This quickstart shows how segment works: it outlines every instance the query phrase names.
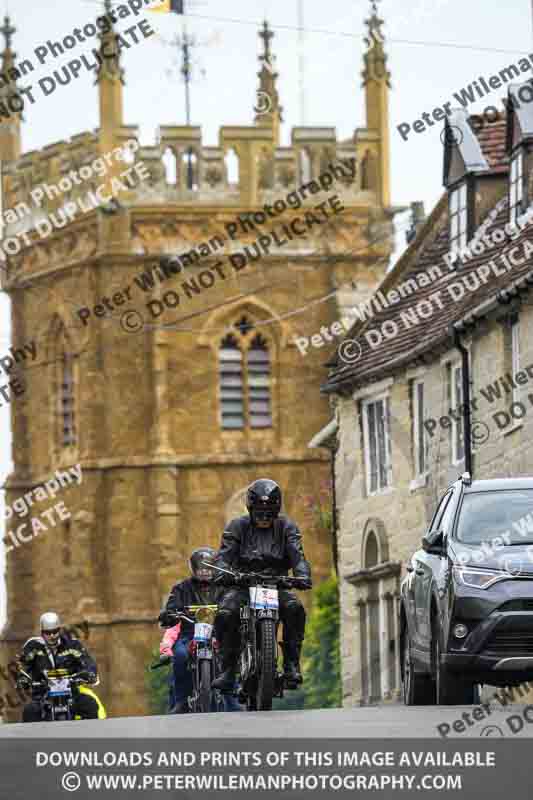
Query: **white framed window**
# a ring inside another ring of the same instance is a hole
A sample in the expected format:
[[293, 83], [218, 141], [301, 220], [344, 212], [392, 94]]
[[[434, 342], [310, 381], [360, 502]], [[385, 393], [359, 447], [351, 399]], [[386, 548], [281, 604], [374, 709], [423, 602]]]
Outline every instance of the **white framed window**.
[[453, 464], [457, 464], [463, 460], [465, 455], [464, 448], [462, 405], [463, 401], [462, 374], [462, 367], [460, 363], [456, 362], [449, 362], [447, 366], [448, 376], [448, 395], [450, 404], [451, 416], [450, 436], [451, 438], [451, 458]]
[[392, 485], [392, 466], [390, 432], [390, 416], [389, 399], [387, 395], [376, 397], [363, 401], [362, 409], [363, 415], [363, 435], [366, 472], [367, 492], [370, 495], [380, 492]]
[[413, 445], [415, 473], [416, 477], [422, 477], [427, 473], [428, 467], [429, 441], [423, 426], [425, 415], [425, 405], [424, 384], [423, 380], [413, 380], [412, 385], [413, 436]]
[[450, 191], [449, 200], [450, 247], [449, 248], [450, 252], [458, 252], [465, 248], [467, 244], [468, 234], [467, 190], [466, 183], [463, 183], [456, 188]]
[[521, 208], [523, 197], [523, 155], [520, 149], [511, 160], [509, 195], [510, 223], [515, 225], [517, 217], [521, 215]]
[[[519, 344], [520, 334], [520, 328], [519, 319], [517, 316], [511, 324], [511, 349], [512, 373], [513, 383], [515, 383], [514, 379], [517, 373], [520, 369], [520, 348]], [[520, 387], [517, 383], [512, 390], [512, 402], [520, 402]]]

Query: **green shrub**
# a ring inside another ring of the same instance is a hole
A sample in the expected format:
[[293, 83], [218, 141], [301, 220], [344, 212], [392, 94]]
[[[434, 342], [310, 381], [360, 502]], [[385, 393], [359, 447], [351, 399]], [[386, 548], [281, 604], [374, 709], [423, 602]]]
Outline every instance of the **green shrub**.
[[152, 714], [162, 715], [168, 713], [168, 687], [169, 673], [171, 666], [165, 666], [155, 670], [150, 670], [150, 665], [159, 662], [159, 646], [155, 646], [152, 652], [149, 663], [145, 666], [145, 675], [148, 695]]
[[333, 708], [342, 706], [342, 695], [340, 671], [340, 615], [337, 576], [332, 576], [321, 584], [314, 590], [313, 605], [306, 626], [306, 635], [302, 656], [302, 665], [304, 678], [305, 708]]

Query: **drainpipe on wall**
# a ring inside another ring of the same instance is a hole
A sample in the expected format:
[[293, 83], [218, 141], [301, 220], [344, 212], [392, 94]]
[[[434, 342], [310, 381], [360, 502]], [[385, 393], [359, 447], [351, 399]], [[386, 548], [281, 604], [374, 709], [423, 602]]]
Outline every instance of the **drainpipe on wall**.
[[320, 447], [328, 449], [331, 455], [330, 465], [331, 467], [332, 492], [332, 557], [336, 575], [338, 575], [338, 556], [337, 513], [336, 479], [335, 466], [335, 460], [337, 448], [337, 438], [338, 422], [334, 417], [324, 428], [315, 435], [309, 443], [308, 447], [313, 448]]
[[331, 470], [332, 492], [332, 548], [333, 562], [335, 570], [335, 573], [338, 577], [338, 542], [337, 519], [336, 483], [335, 467], [336, 447], [331, 447], [330, 451], [331, 455]]
[[463, 405], [463, 432], [465, 460], [465, 470], [473, 479], [472, 462], [471, 431], [470, 383], [469, 360], [468, 349], [462, 344], [460, 332], [454, 326], [453, 333], [454, 344], [461, 354], [462, 362], [462, 383]]

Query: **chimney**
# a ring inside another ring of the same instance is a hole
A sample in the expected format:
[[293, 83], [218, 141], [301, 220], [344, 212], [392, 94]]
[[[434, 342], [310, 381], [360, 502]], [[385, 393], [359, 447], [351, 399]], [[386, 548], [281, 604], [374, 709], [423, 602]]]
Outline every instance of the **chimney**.
[[415, 201], [410, 204], [411, 208], [411, 227], [406, 233], [406, 238], [407, 244], [410, 244], [412, 240], [416, 237], [418, 231], [426, 219], [424, 208], [424, 203], [421, 201]]

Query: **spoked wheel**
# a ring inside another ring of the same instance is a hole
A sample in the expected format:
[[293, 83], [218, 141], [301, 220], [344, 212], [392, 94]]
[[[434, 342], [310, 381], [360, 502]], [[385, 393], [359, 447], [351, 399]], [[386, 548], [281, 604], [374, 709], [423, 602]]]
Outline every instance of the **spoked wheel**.
[[260, 632], [260, 640], [258, 650], [258, 668], [256, 701], [258, 710], [271, 710], [273, 700], [276, 690], [276, 633], [275, 622], [270, 619], [265, 619], [261, 621], [259, 628]]
[[460, 674], [450, 672], [442, 662], [441, 656], [442, 652], [438, 628], [434, 625], [432, 639], [432, 663], [433, 673], [435, 677], [435, 687], [436, 703], [439, 705], [471, 705], [479, 702], [479, 690], [478, 685], [465, 680]]
[[208, 713], [211, 709], [211, 682], [212, 678], [211, 673], [211, 661], [204, 659], [200, 661], [198, 673], [199, 674], [198, 701], [197, 699], [199, 713]]
[[402, 689], [404, 705], [434, 705], [436, 701], [435, 689], [435, 685], [430, 676], [417, 674], [415, 670], [411, 654], [411, 647], [410, 640], [407, 630], [402, 638]]

